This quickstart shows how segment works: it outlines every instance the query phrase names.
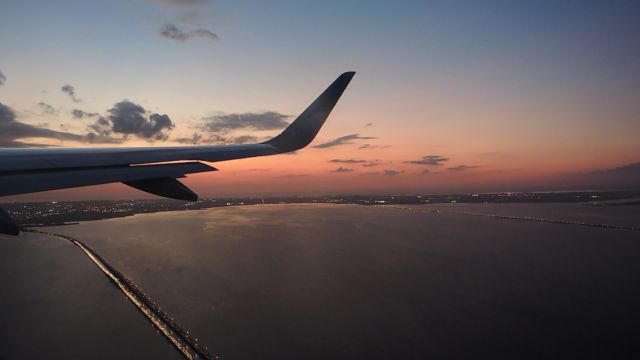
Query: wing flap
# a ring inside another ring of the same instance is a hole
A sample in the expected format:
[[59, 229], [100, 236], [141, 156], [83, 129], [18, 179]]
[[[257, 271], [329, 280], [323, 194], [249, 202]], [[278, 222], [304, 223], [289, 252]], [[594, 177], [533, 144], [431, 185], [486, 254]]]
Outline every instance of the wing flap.
[[140, 180], [124, 181], [123, 183], [129, 186], [137, 189], [146, 192], [163, 197], [180, 200], [189, 201], [197, 201], [198, 195], [175, 178], [167, 177], [163, 177], [161, 178], [157, 178]]

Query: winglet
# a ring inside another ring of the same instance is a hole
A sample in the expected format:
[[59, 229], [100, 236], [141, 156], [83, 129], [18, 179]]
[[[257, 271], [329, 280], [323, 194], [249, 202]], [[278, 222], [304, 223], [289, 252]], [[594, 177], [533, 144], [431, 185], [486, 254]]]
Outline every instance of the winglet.
[[272, 139], [263, 143], [274, 146], [283, 152], [291, 152], [305, 147], [314, 139], [330, 113], [355, 74], [355, 72], [345, 72], [338, 77], [307, 109], [280, 134]]

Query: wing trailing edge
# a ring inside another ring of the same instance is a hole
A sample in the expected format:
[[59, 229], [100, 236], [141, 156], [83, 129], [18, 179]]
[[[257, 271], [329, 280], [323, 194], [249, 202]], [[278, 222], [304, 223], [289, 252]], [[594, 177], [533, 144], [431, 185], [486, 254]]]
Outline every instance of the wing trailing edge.
[[157, 178], [128, 181], [123, 181], [124, 184], [142, 191], [150, 193], [159, 196], [178, 200], [191, 201], [195, 201], [198, 199], [198, 195], [175, 178], [167, 177], [160, 177], [162, 178]]
[[148, 179], [156, 179], [165, 177], [180, 178], [188, 174], [218, 170], [210, 166], [199, 162], [185, 162], [183, 163], [157, 164], [133, 166], [121, 166], [102, 168], [69, 169], [57, 171], [49, 171], [42, 173], [38, 171], [0, 176], [0, 196], [61, 189], [118, 182], [133, 182]]

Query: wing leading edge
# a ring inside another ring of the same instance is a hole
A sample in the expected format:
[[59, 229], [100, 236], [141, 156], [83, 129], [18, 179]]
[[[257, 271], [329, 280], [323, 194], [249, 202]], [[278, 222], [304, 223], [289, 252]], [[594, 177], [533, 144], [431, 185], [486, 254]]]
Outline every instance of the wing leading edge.
[[[259, 144], [218, 146], [104, 148], [24, 148], [20, 149], [0, 148], [0, 196], [3, 196], [116, 182], [122, 182], [134, 188], [164, 197], [193, 201], [197, 199], [197, 195], [177, 180], [187, 174], [218, 170], [197, 161], [214, 162], [262, 156], [274, 155], [298, 150], [308, 145], [315, 137], [356, 72], [344, 72], [279, 135], [268, 141]], [[0, 209], [0, 233], [16, 234], [16, 226], [5, 212]], [[176, 161], [192, 161], [183, 163], [157, 164]]]

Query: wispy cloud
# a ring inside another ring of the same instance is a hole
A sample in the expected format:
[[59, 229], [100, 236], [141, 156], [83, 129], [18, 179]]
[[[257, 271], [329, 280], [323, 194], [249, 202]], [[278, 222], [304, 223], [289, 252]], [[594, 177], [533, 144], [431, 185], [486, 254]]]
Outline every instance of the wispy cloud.
[[447, 157], [436, 155], [426, 155], [420, 160], [416, 160], [404, 161], [404, 163], [419, 165], [440, 166], [444, 162], [449, 161], [449, 158]]
[[72, 101], [77, 102], [81, 102], [81, 100], [77, 95], [75, 89], [72, 85], [66, 84], [61, 87], [61, 91], [69, 96]]
[[193, 30], [187, 31], [178, 28], [175, 24], [171, 23], [166, 23], [160, 30], [159, 32], [162, 37], [173, 40], [182, 42], [196, 38], [201, 38], [207, 40], [214, 41], [219, 40], [219, 36], [215, 33], [210, 30], [203, 28], [198, 28]]
[[370, 149], [387, 148], [391, 146], [389, 145], [374, 145], [366, 143], [367, 144], [360, 145], [358, 149]]
[[355, 170], [351, 168], [338, 167], [337, 169], [331, 171], [331, 172], [336, 173], [345, 173], [352, 172]]
[[42, 144], [23, 143], [25, 142], [15, 141], [19, 139], [36, 138], [42, 138], [83, 142], [99, 142], [110, 143], [114, 140], [104, 137], [98, 137], [94, 134], [93, 136], [85, 135], [87, 136], [52, 130], [47, 128], [30, 125], [17, 121], [14, 111], [6, 105], [0, 103], [0, 143], [4, 147], [14, 147], [37, 146]]
[[279, 130], [286, 127], [290, 124], [285, 120], [291, 116], [272, 111], [256, 113], [249, 112], [247, 113], [236, 113], [215, 115], [203, 118], [204, 122], [201, 126], [201, 130], [216, 133], [227, 133], [236, 130], [254, 130], [258, 131], [275, 130]]
[[333, 163], [356, 164], [357, 163], [365, 163], [368, 161], [364, 160], [348, 159], [333, 159], [328, 161], [328, 162]]
[[361, 136], [358, 134], [352, 134], [344, 136], [335, 139], [328, 142], [313, 146], [315, 148], [328, 148], [343, 145], [349, 144], [353, 144], [355, 141], [373, 139], [377, 139], [374, 137]]
[[225, 135], [213, 134], [203, 134], [196, 132], [190, 137], [182, 137], [171, 139], [174, 141], [179, 143], [190, 144], [207, 144], [226, 145], [235, 144], [233, 145], [256, 143], [267, 138], [260, 138], [256, 136], [252, 135], [229, 136]]
[[43, 114], [53, 115], [56, 112], [54, 108], [50, 105], [46, 103], [42, 102], [38, 102], [37, 104], [40, 110]]
[[0, 85], [3, 85], [6, 81], [6, 77], [2, 72], [1, 70], [0, 73]]
[[386, 176], [396, 176], [402, 173], [403, 172], [395, 170], [389, 169], [385, 169], [383, 173]]
[[612, 168], [593, 171], [589, 174], [599, 175], [600, 174], [607, 175], [605, 174], [622, 175], [635, 175], [640, 174], [640, 162], [632, 163]]
[[174, 141], [180, 143], [197, 145], [196, 144], [202, 143], [201, 142], [203, 138], [202, 134], [198, 133], [199, 132], [194, 132], [191, 137], [183, 137], [171, 139]]
[[86, 112], [82, 110], [78, 109], [73, 109], [71, 112], [73, 118], [80, 119], [87, 118], [98, 117], [101, 115], [97, 113], [92, 113]]

